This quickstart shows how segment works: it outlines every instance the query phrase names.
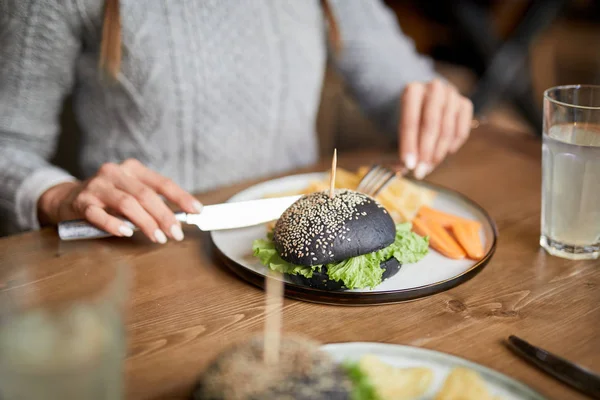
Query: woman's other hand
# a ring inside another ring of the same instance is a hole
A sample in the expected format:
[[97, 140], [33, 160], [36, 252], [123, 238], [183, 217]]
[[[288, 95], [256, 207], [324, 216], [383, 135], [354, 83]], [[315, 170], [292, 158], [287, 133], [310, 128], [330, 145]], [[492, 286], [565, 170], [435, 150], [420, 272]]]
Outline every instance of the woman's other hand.
[[121, 216], [129, 220], [135, 225], [151, 240], [156, 243], [165, 243], [169, 237], [179, 241], [183, 239], [183, 233], [180, 224], [160, 196], [161, 195], [187, 212], [196, 213], [201, 211], [202, 205], [192, 196], [169, 179], [149, 169], [137, 160], [129, 159], [120, 164], [108, 163], [103, 165], [94, 176], [85, 181], [64, 183], [52, 187], [41, 196], [38, 202], [38, 213], [40, 222], [56, 224], [61, 221], [73, 219], [85, 219], [96, 226], [116, 236], [127, 237], [134, 235], [132, 229], [115, 215]]
[[449, 153], [454, 153], [462, 146], [469, 136], [473, 114], [473, 105], [471, 100], [461, 95], [455, 87], [440, 80], [436, 79], [429, 82], [414, 82], [407, 85], [401, 99], [401, 113], [399, 131], [400, 157], [407, 169], [413, 170], [416, 178], [421, 179], [431, 172]]

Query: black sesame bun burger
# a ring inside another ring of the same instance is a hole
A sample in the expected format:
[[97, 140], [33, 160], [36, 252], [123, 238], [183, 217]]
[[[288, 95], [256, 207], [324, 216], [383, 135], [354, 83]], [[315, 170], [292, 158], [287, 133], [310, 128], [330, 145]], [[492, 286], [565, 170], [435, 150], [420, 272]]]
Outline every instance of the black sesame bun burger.
[[236, 344], [218, 356], [201, 376], [193, 394], [194, 400], [259, 400], [282, 399], [315, 400], [323, 399], [342, 400], [351, 399], [353, 385], [343, 367], [337, 364], [325, 353], [320, 351], [317, 343], [300, 337], [288, 336], [282, 338], [279, 353], [279, 362], [271, 366], [263, 362], [263, 352], [264, 340], [262, 336], [256, 336], [247, 341]]
[[318, 192], [303, 196], [284, 212], [266, 239], [255, 240], [253, 247], [254, 254], [268, 268], [285, 274], [292, 282], [324, 290], [340, 290], [373, 288], [398, 272], [402, 264], [417, 262], [428, 252], [428, 241], [410, 231], [411, 224], [396, 225], [386, 209], [374, 199], [359, 192], [348, 190], [336, 190], [331, 198], [328, 192]]

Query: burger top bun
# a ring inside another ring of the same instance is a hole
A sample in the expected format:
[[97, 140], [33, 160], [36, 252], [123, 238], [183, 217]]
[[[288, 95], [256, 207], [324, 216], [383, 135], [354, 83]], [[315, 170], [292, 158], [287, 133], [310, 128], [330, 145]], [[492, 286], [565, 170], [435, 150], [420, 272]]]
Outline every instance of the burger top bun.
[[332, 199], [327, 192], [317, 192], [302, 197], [289, 207], [282, 215], [275, 225], [273, 239], [277, 251], [284, 260], [296, 265], [309, 266], [338, 262], [353, 257], [373, 252], [388, 246], [394, 242], [396, 231], [395, 224], [388, 212], [376, 200], [359, 192], [348, 190], [336, 190]]

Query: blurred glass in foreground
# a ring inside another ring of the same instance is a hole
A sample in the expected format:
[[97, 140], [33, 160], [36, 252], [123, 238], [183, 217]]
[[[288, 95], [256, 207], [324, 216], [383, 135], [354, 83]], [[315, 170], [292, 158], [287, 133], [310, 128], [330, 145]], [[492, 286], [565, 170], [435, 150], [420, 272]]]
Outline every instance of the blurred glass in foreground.
[[11, 260], [11, 265], [0, 265], [0, 396], [1, 400], [26, 399], [64, 399], [117, 400], [123, 398], [123, 365], [126, 347], [123, 313], [129, 281], [129, 271], [123, 263], [117, 262], [95, 244], [85, 243], [69, 249], [62, 248], [60, 255], [49, 260]]
[[582, 85], [571, 85], [548, 89], [544, 94], [542, 205], [541, 235], [540, 245], [553, 255], [570, 259], [597, 259], [600, 255], [600, 86]]

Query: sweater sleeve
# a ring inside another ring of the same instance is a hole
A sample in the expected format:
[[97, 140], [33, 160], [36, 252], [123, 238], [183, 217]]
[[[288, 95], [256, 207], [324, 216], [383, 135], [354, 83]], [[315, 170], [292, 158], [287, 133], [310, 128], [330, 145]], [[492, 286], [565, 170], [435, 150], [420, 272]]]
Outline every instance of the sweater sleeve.
[[64, 96], [70, 91], [74, 78], [74, 64], [80, 49], [80, 42], [69, 22], [65, 4], [70, 2], [63, 0], [0, 0], [0, 213], [9, 226], [22, 230], [38, 229], [37, 202], [43, 192], [54, 185], [76, 179], [65, 171], [50, 164], [49, 160], [55, 150], [59, 128], [59, 116]]
[[428, 81], [437, 77], [430, 59], [417, 53], [413, 41], [402, 33], [394, 13], [380, 0], [332, 0], [331, 5], [339, 26], [342, 44], [341, 52], [334, 58], [336, 66], [362, 110], [387, 133], [396, 135], [399, 119], [399, 100], [405, 85], [413, 81]]

